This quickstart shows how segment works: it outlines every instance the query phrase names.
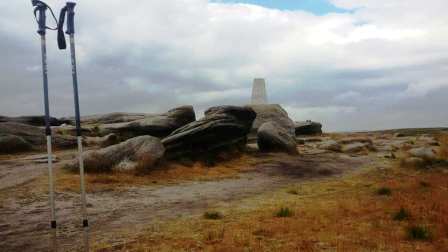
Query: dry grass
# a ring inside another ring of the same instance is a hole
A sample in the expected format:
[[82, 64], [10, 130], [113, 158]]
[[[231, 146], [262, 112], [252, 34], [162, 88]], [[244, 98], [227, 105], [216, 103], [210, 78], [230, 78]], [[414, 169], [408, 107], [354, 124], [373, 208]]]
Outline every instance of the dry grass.
[[[226, 218], [211, 222], [200, 217], [193, 219], [180, 219], [164, 224], [164, 228], [156, 231], [151, 230], [121, 247], [119, 251], [323, 251], [445, 251], [448, 246], [448, 174], [442, 169], [423, 171], [393, 167], [386, 170], [371, 169], [365, 172], [340, 179], [310, 182], [294, 188], [299, 194], [290, 194], [284, 189], [251, 200], [254, 207], [247, 209], [233, 208], [227, 211]], [[294, 215], [287, 218], [277, 218], [274, 213], [283, 206], [287, 206]], [[387, 197], [382, 197], [376, 194], [376, 189], [381, 187], [390, 188], [394, 193]], [[406, 209], [407, 217], [397, 222], [393, 217], [401, 208]], [[96, 244], [96, 248], [105, 251], [112, 249], [105, 244]], [[431, 181], [431, 186], [422, 186], [422, 181]]]
[[437, 140], [438, 140], [440, 146], [439, 153], [439, 158], [444, 160], [448, 160], [448, 133], [443, 133], [445, 134], [440, 134], [437, 136]]
[[[255, 158], [249, 155], [244, 154], [227, 161], [221, 162], [211, 166], [199, 161], [190, 163], [168, 162], [162, 163], [155, 169], [149, 172], [144, 162], [137, 171], [98, 173], [86, 173], [86, 187], [88, 192], [115, 190], [130, 186], [147, 186], [157, 184], [163, 184], [176, 183], [184, 181], [201, 180], [199, 181], [236, 177], [241, 172], [248, 171], [254, 168]], [[57, 180], [58, 190], [79, 192], [79, 175], [69, 171], [62, 170], [56, 176]]]

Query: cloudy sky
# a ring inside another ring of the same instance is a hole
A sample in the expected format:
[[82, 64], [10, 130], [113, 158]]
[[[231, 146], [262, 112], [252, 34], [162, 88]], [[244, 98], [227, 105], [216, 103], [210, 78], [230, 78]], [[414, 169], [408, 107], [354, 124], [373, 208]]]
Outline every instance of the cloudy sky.
[[[322, 122], [328, 131], [362, 130], [407, 127], [448, 126], [448, 0], [442, 0], [236, 0], [232, 1], [182, 0], [78, 0], [76, 12], [78, 65], [82, 115], [117, 111], [134, 112], [162, 112], [179, 105], [192, 104], [199, 114], [209, 106], [224, 104], [244, 105], [250, 101], [252, 78], [266, 77], [269, 102], [282, 104], [294, 120], [312, 119]], [[41, 81], [40, 41], [29, 0], [17, 1], [0, 1], [0, 115], [42, 114], [43, 109]], [[69, 51], [57, 51], [55, 33], [48, 34], [48, 47], [51, 111], [54, 116], [68, 116], [73, 114], [73, 104]], [[48, 0], [58, 13], [65, 1]]]

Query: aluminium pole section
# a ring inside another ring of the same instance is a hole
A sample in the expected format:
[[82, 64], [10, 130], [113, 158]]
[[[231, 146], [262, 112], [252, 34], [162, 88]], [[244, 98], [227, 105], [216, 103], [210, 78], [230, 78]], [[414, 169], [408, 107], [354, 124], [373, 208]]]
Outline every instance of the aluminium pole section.
[[55, 205], [54, 188], [54, 183], [52, 161], [52, 137], [50, 123], [50, 113], [49, 106], [48, 87], [47, 64], [46, 39], [46, 15], [47, 5], [39, 1], [33, 0], [32, 3], [35, 7], [35, 11], [38, 15], [36, 16], [38, 22], [39, 28], [37, 32], [41, 38], [42, 63], [43, 79], [44, 100], [45, 120], [45, 131], [47, 143], [48, 163], [49, 185], [49, 201], [50, 205], [51, 213], [50, 225], [52, 229], [56, 229]]
[[[89, 226], [87, 214], [86, 203], [85, 181], [84, 170], [84, 164], [82, 155], [83, 151], [82, 140], [82, 131], [80, 123], [80, 113], [79, 102], [78, 87], [77, 68], [76, 63], [75, 40], [74, 35], [75, 31], [74, 26], [74, 14], [75, 16], [74, 8], [76, 4], [72, 2], [67, 2], [66, 6], [67, 10], [67, 29], [66, 33], [69, 35], [70, 39], [71, 62], [72, 64], [72, 73], [74, 96], [75, 116], [76, 124], [76, 128], [78, 148], [78, 155], [80, 174], [80, 180], [82, 208], [83, 226], [86, 232]], [[86, 248], [88, 251], [88, 236], [85, 236]]]

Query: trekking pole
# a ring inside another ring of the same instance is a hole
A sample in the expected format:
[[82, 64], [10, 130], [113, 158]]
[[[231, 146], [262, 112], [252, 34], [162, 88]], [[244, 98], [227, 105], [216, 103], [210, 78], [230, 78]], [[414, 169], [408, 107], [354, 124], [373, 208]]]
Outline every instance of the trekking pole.
[[50, 123], [50, 113], [49, 108], [48, 87], [47, 64], [46, 39], [46, 29], [56, 30], [54, 28], [50, 28], [46, 26], [46, 10], [49, 9], [54, 18], [57, 24], [56, 18], [53, 13], [53, 12], [49, 6], [43, 2], [38, 0], [31, 0], [32, 4], [35, 8], [34, 9], [34, 13], [36, 20], [38, 24], [38, 29], [37, 33], [40, 35], [41, 39], [42, 63], [43, 77], [44, 103], [45, 115], [45, 133], [47, 142], [48, 162], [49, 184], [49, 200], [51, 212], [50, 227], [54, 230], [56, 230], [55, 202], [54, 195], [53, 166], [52, 168], [52, 137]]
[[78, 96], [78, 84], [76, 64], [75, 43], [74, 32], [75, 34], [74, 23], [74, 17], [75, 13], [74, 10], [76, 3], [71, 2], [67, 2], [65, 7], [61, 11], [58, 28], [58, 45], [60, 49], [66, 49], [65, 39], [63, 31], [63, 26], [66, 13], [67, 15], [67, 28], [66, 32], [70, 38], [70, 47], [71, 55], [72, 73], [74, 96], [75, 116], [76, 132], [77, 136], [78, 152], [78, 156], [80, 175], [80, 180], [82, 208], [83, 227], [85, 231], [85, 238], [86, 250], [88, 250], [88, 233], [87, 235], [89, 225], [87, 216], [86, 203], [85, 181], [84, 172], [84, 164], [82, 155], [83, 151], [82, 140], [82, 131], [80, 123], [79, 94]]

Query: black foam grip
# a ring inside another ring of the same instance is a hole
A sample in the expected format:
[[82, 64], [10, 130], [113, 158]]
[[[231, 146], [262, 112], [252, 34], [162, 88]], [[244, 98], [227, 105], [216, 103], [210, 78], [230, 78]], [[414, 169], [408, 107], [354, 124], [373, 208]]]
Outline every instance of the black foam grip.
[[60, 13], [58, 25], [58, 36], [57, 38], [58, 42], [58, 46], [60, 50], [63, 50], [67, 48], [64, 31], [63, 30], [63, 25], [64, 25], [67, 8], [65, 7], [63, 8], [62, 8]]

